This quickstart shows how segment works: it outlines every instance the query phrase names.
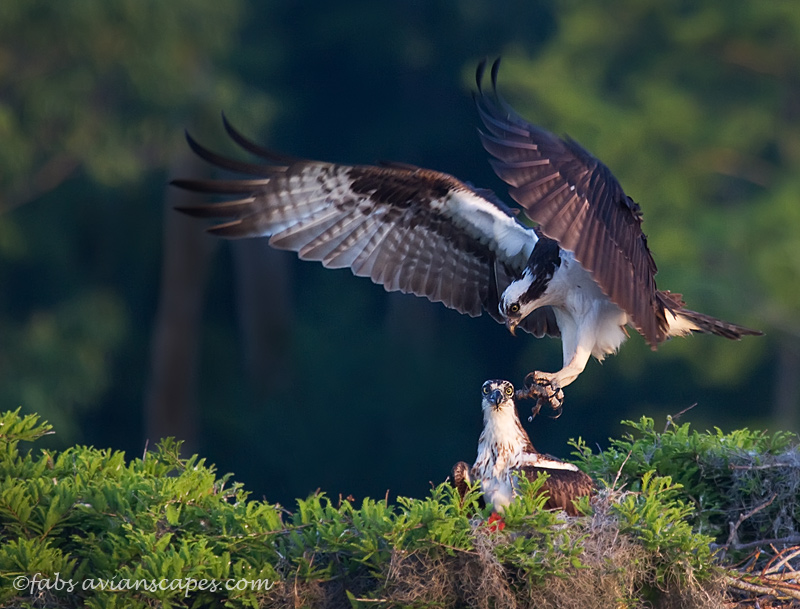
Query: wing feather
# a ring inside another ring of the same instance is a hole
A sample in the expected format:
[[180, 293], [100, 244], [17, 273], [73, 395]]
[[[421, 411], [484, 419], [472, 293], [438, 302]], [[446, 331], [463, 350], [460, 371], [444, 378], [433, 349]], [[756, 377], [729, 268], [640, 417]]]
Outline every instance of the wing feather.
[[[492, 293], [501, 290], [521, 274], [538, 237], [532, 229], [521, 224], [510, 211], [489, 192], [473, 188], [446, 174], [398, 163], [381, 166], [350, 166], [310, 161], [274, 153], [243, 136], [223, 117], [225, 130], [237, 145], [266, 161], [262, 164], [229, 159], [208, 149], [187, 134], [187, 142], [197, 155], [219, 168], [249, 177], [214, 180], [174, 180], [175, 186], [198, 192], [233, 196], [232, 200], [181, 208], [182, 212], [219, 221], [208, 230], [227, 238], [268, 237], [274, 247], [296, 251], [301, 259], [321, 261], [328, 268], [349, 267], [355, 275], [367, 276], [390, 291], [411, 292], [474, 317], [488, 306], [493, 317], [499, 319]], [[537, 332], [558, 330], [544, 315], [531, 320], [527, 327]], [[500, 278], [494, 272], [495, 264], [505, 269]], [[532, 161], [524, 157], [519, 160], [527, 165]]]
[[508, 184], [510, 194], [523, 208], [527, 216], [538, 224], [543, 234], [557, 241], [562, 248], [572, 251], [576, 259], [593, 277], [605, 294], [630, 316], [633, 324], [652, 347], [667, 338], [668, 326], [663, 308], [656, 297], [656, 267], [641, 229], [641, 213], [638, 205], [627, 196], [608, 168], [573, 140], [561, 139], [521, 118], [499, 95], [496, 87], [497, 61], [492, 70], [492, 94], [482, 89], [484, 65], [478, 67], [478, 92], [475, 99], [480, 117], [486, 130], [480, 133], [482, 144], [492, 157], [491, 164], [498, 176]]
[[322, 262], [328, 268], [353, 268], [353, 265], [379, 227], [378, 223], [368, 217], [366, 217], [356, 228], [345, 241], [344, 241], [332, 251], [328, 255]]
[[575, 499], [584, 496], [591, 495], [595, 492], [596, 488], [591, 478], [579, 470], [574, 471], [534, 467], [523, 467], [522, 471], [529, 480], [536, 480], [543, 472], [549, 475], [541, 490], [550, 496], [544, 505], [544, 509], [561, 509], [571, 516], [577, 516], [578, 512], [573, 503]]
[[351, 266], [351, 270], [358, 276], [371, 277], [377, 254], [380, 252], [380, 247], [384, 239], [391, 229], [393, 225], [376, 219], [376, 229], [362, 251], [356, 258]]
[[352, 233], [364, 219], [362, 216], [354, 214], [345, 215], [333, 214], [333, 221], [327, 225], [324, 231], [320, 231], [315, 237], [298, 251], [299, 257], [306, 260], [325, 261], [330, 254], [349, 238]]
[[322, 208], [314, 213], [297, 219], [295, 223], [273, 234], [269, 242], [275, 248], [297, 251], [303, 258], [305, 247], [318, 237], [322, 235], [339, 221], [339, 217], [334, 210]]

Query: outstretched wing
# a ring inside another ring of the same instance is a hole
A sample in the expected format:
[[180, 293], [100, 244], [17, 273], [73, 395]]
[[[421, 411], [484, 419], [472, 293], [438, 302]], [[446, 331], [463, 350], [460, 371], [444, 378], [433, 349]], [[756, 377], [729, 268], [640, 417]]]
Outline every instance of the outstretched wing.
[[538, 224], [543, 234], [557, 241], [562, 248], [573, 252], [576, 260], [590, 273], [606, 295], [630, 316], [635, 327], [653, 347], [666, 338], [668, 327], [663, 304], [657, 299], [655, 277], [657, 270], [641, 228], [641, 209], [624, 191], [607, 167], [573, 140], [563, 140], [523, 119], [498, 95], [496, 85], [499, 60], [492, 67], [492, 95], [482, 89], [484, 63], [478, 67], [476, 104], [486, 130], [479, 133], [485, 149], [494, 157], [491, 163], [498, 176], [510, 185], [510, 195], [523, 207], [528, 217]]
[[[321, 261], [328, 268], [349, 267], [355, 275], [368, 277], [388, 290], [417, 294], [471, 316], [479, 316], [484, 308], [498, 321], [502, 321], [497, 310], [498, 295], [521, 273], [538, 238], [532, 229], [521, 224], [510, 211], [486, 191], [477, 190], [444, 173], [398, 164], [382, 166], [349, 166], [298, 159], [272, 153], [241, 135], [223, 118], [227, 132], [240, 147], [267, 160], [267, 164], [253, 164], [225, 158], [201, 146], [187, 134], [188, 143], [198, 156], [221, 168], [253, 177], [249, 179], [206, 180], [175, 180], [172, 184], [188, 190], [237, 197], [229, 200], [179, 209], [190, 215], [225, 220], [208, 231], [229, 238], [268, 236], [273, 247], [297, 251], [301, 259]], [[537, 332], [557, 332], [551, 311], [544, 311], [528, 324], [527, 330]]]

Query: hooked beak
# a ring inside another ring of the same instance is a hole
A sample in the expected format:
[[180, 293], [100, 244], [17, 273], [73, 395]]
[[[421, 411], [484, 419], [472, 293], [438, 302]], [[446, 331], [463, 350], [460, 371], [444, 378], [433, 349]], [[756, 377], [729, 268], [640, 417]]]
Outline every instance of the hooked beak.
[[505, 325], [508, 331], [514, 336], [515, 336], [515, 331], [518, 324], [518, 322], [516, 322], [508, 318], [506, 318], [505, 323]]
[[495, 410], [498, 409], [498, 405], [503, 401], [503, 394], [501, 390], [495, 389], [488, 397], [488, 401], [492, 404]]

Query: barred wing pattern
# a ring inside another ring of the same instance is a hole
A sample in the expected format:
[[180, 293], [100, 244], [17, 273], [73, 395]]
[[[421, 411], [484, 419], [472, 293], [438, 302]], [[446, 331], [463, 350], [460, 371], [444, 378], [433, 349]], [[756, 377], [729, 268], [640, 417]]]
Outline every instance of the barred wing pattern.
[[[349, 267], [355, 275], [369, 277], [387, 290], [416, 294], [471, 316], [479, 316], [485, 308], [495, 320], [503, 322], [496, 307], [501, 293], [522, 271], [538, 238], [534, 230], [521, 224], [512, 212], [486, 191], [474, 189], [447, 174], [406, 165], [352, 166], [297, 159], [267, 151], [239, 133], [223, 117], [225, 128], [232, 139], [243, 148], [269, 162], [260, 165], [225, 158], [203, 147], [187, 134], [188, 143], [197, 155], [220, 168], [254, 177], [246, 179], [200, 180], [175, 180], [173, 184], [184, 189], [239, 198], [181, 208], [186, 214], [222, 220], [208, 231], [227, 238], [268, 237], [274, 247], [296, 251], [301, 259], [319, 261], [328, 268]], [[524, 328], [533, 333], [559, 335], [552, 311], [548, 307], [530, 318]]]

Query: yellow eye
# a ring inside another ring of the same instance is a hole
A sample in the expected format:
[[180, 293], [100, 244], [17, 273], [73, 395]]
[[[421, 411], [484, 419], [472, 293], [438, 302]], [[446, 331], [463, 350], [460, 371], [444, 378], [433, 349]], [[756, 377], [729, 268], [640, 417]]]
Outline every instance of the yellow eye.
[[490, 387], [488, 383], [486, 384], [484, 384], [482, 388], [482, 392], [484, 395], [488, 395], [490, 392]]
[[520, 306], [519, 304], [515, 302], [510, 305], [509, 310], [510, 312], [515, 314], [519, 312], [520, 310]]
[[514, 388], [510, 385], [506, 385], [504, 390], [506, 395], [510, 397], [512, 396], [514, 392]]

